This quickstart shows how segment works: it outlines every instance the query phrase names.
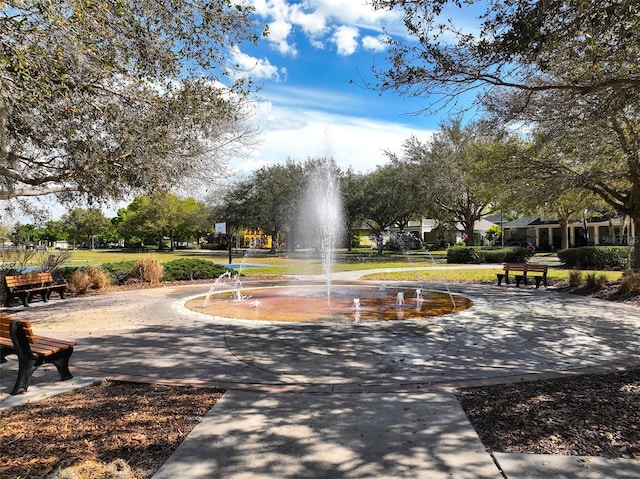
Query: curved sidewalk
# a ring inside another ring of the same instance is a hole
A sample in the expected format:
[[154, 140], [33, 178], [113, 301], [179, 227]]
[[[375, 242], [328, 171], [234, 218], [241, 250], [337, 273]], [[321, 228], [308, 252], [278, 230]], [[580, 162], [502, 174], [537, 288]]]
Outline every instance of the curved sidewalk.
[[[221, 387], [230, 390], [202, 424], [196, 428], [156, 477], [487, 477], [539, 477], [520, 475], [537, 469], [556, 478], [549, 468], [557, 461], [575, 477], [640, 477], [639, 467], [626, 476], [627, 463], [614, 461], [617, 476], [580, 475], [598, 471], [572, 458], [550, 458], [540, 467], [539, 456], [487, 455], [450, 390], [469, 385], [614, 369], [637, 363], [640, 340], [635, 333], [640, 322], [637, 308], [560, 294], [542, 289], [431, 283], [422, 287], [465, 295], [474, 301], [467, 311], [426, 320], [388, 323], [272, 324], [225, 321], [199, 315], [182, 307], [186, 298], [206, 294], [208, 285], [157, 288], [42, 303], [12, 313], [15, 317], [30, 319], [38, 333], [74, 339], [79, 343], [71, 362], [76, 377], [98, 377]], [[500, 474], [495, 462], [512, 471]]]

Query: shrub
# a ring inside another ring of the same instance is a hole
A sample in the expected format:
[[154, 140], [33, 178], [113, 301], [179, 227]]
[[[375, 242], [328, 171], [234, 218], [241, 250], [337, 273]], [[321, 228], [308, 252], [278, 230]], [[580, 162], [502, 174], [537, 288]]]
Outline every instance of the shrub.
[[90, 289], [100, 290], [106, 288], [109, 284], [109, 280], [101, 270], [95, 266], [93, 266], [86, 268], [76, 268], [71, 275], [69, 282], [69, 288], [77, 294], [85, 294]]
[[110, 262], [102, 263], [100, 267], [110, 278], [112, 283], [121, 284], [131, 277], [138, 275], [135, 271], [136, 267], [136, 260], [124, 260], [126, 261], [114, 262]]
[[78, 266], [72, 266], [70, 267], [59, 267], [52, 271], [52, 276], [54, 280], [59, 283], [71, 283], [71, 279], [75, 271], [83, 268]]
[[487, 247], [466, 247], [454, 246], [447, 249], [447, 263], [454, 263], [466, 264], [475, 263], [501, 263], [505, 262], [518, 263], [523, 263], [534, 254], [526, 248], [518, 247], [507, 247], [503, 248]]
[[391, 251], [405, 251], [419, 249], [421, 246], [421, 241], [416, 238], [413, 234], [406, 232], [398, 232], [391, 235], [386, 245], [386, 248]]
[[586, 247], [572, 248], [562, 250], [557, 253], [560, 260], [568, 267], [586, 269], [623, 269], [627, 266], [629, 249], [624, 246], [584, 246]]
[[630, 293], [640, 293], [640, 274], [633, 274], [628, 276], [624, 276], [621, 280], [619, 287], [619, 292], [623, 294]]
[[160, 282], [163, 275], [163, 265], [157, 260], [151, 256], [147, 256], [142, 259], [136, 261], [135, 270], [136, 275], [133, 277], [137, 277], [152, 284], [156, 284]]
[[171, 261], [164, 264], [164, 273], [162, 279], [164, 281], [194, 280], [199, 279], [214, 279], [228, 271], [228, 269], [222, 265], [206, 260], [194, 258], [184, 258]]
[[569, 272], [569, 286], [573, 288], [576, 288], [581, 286], [583, 280], [582, 278], [582, 274], [580, 270], [575, 269]]
[[447, 263], [456, 263], [463, 264], [478, 263], [482, 262], [482, 258], [480, 253], [478, 249], [473, 247], [458, 246], [454, 246], [447, 249]]
[[109, 279], [102, 270], [95, 266], [92, 266], [87, 269], [87, 273], [90, 279], [92, 288], [98, 290], [106, 289], [105, 288], [111, 284]]
[[89, 289], [91, 285], [91, 278], [88, 273], [86, 268], [77, 268], [73, 273], [70, 279], [69, 287], [71, 291], [77, 294], [85, 294]]
[[591, 288], [596, 288], [600, 289], [605, 286], [608, 282], [607, 276], [604, 274], [597, 275], [594, 271], [586, 275], [585, 281], [587, 286]]

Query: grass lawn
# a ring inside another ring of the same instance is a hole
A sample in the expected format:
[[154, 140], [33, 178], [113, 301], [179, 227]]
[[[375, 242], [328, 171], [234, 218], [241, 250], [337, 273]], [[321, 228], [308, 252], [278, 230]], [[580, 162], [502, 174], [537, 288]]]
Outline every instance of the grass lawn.
[[[416, 268], [437, 266], [437, 269], [389, 272], [366, 275], [364, 279], [387, 281], [440, 281], [463, 282], [496, 282], [496, 274], [502, 270], [501, 265], [497, 264], [493, 267], [485, 265], [478, 266], [450, 265], [443, 262], [443, 252], [402, 255], [391, 255], [380, 257], [368, 251], [345, 252], [337, 252], [338, 259], [333, 268], [334, 272], [361, 270], [368, 270], [388, 268]], [[239, 265], [246, 264], [242, 271], [247, 275], [276, 276], [291, 274], [319, 274], [323, 272], [322, 265], [318, 259], [309, 259], [300, 254], [290, 257], [283, 255], [273, 256], [265, 252], [250, 253], [244, 256], [234, 254], [232, 264]], [[228, 253], [224, 251], [194, 250], [182, 250], [145, 253], [141, 252], [129, 252], [113, 250], [74, 250], [68, 265], [97, 265], [107, 262], [115, 262], [138, 259], [148, 256], [152, 256], [162, 263], [181, 258], [200, 258], [223, 264], [228, 264]], [[570, 270], [551, 266], [548, 273], [549, 280], [565, 280], [569, 278]], [[622, 272], [596, 271], [597, 276], [604, 274], [611, 281], [620, 279]], [[553, 258], [546, 256], [540, 260], [548, 261]], [[251, 265], [262, 265], [253, 269]]]

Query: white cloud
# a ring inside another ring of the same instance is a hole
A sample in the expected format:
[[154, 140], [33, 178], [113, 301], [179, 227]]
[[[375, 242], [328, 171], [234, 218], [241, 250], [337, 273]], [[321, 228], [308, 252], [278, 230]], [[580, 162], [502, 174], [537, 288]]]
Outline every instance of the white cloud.
[[[269, 24], [270, 34], [267, 41], [282, 54], [294, 56], [298, 53], [292, 37], [294, 28], [298, 27], [316, 48], [322, 48], [324, 41], [330, 40], [337, 44], [339, 55], [349, 55], [355, 52], [357, 47], [353, 40], [358, 37], [357, 30], [366, 29], [381, 32], [383, 27], [391, 31], [404, 31], [399, 11], [376, 10], [370, 5], [364, 2], [337, 0], [308, 0], [298, 3], [285, 0], [251, 0], [257, 15]], [[332, 31], [331, 38], [325, 37]]]
[[302, 9], [302, 5], [293, 5], [290, 17], [291, 22], [301, 27], [304, 32], [313, 38], [315, 38], [324, 34], [328, 31], [327, 18], [322, 12], [316, 11], [307, 12]]
[[276, 48], [281, 54], [285, 55], [296, 56], [297, 52], [295, 45], [289, 43], [288, 38], [292, 30], [292, 24], [283, 20], [277, 20], [269, 24], [269, 41], [276, 46]]
[[345, 115], [333, 114], [310, 108], [283, 107], [269, 101], [260, 103], [256, 119], [262, 127], [261, 143], [247, 159], [234, 164], [232, 168], [247, 172], [264, 165], [284, 162], [288, 159], [301, 162], [310, 158], [333, 157], [344, 170], [351, 167], [356, 171], [367, 172], [388, 161], [383, 151], [387, 150], [400, 153], [403, 142], [414, 134], [424, 140], [429, 138], [433, 132], [425, 130], [417, 130], [401, 124]]
[[387, 37], [383, 35], [378, 36], [367, 36], [363, 37], [362, 42], [363, 47], [367, 50], [377, 52], [385, 51], [387, 47], [386, 39]]
[[356, 27], [343, 26], [337, 27], [332, 37], [332, 41], [337, 45], [337, 53], [340, 55], [347, 56], [352, 54], [357, 50], [358, 44], [359, 31]]
[[232, 49], [232, 63], [235, 69], [239, 69], [239, 71], [234, 71], [234, 76], [249, 76], [255, 79], [272, 79], [277, 81], [281, 80], [281, 75], [286, 76], [286, 69], [279, 69], [275, 66], [271, 64], [267, 58], [259, 59], [251, 56], [243, 52], [236, 48]]

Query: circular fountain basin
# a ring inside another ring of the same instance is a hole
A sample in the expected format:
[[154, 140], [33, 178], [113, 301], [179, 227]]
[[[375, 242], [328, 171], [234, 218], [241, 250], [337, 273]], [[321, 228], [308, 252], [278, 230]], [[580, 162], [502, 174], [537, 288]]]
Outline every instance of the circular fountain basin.
[[461, 311], [470, 307], [472, 303], [468, 298], [457, 295], [414, 288], [389, 286], [335, 285], [328, 296], [326, 286], [305, 284], [267, 287], [246, 287], [239, 290], [228, 290], [216, 292], [210, 295], [191, 299], [184, 305], [189, 309], [196, 312], [218, 317], [247, 320], [283, 322], [316, 322], [413, 320]]

